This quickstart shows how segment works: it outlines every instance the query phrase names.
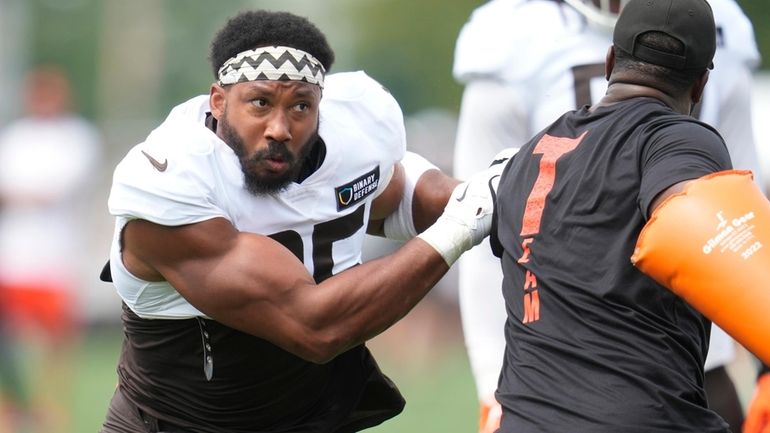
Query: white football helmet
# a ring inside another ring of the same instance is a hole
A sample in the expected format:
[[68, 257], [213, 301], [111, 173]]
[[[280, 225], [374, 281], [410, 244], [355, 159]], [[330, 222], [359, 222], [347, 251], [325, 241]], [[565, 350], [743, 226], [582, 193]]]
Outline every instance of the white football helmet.
[[562, 0], [572, 7], [586, 18], [587, 22], [591, 25], [605, 31], [612, 32], [620, 11], [629, 0]]

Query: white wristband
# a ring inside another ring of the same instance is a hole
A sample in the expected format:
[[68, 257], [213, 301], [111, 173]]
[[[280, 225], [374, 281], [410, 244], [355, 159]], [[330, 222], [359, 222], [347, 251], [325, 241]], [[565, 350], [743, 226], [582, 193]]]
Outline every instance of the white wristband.
[[431, 169], [437, 169], [437, 167], [423, 157], [413, 152], [407, 151], [404, 157], [400, 162], [404, 170], [405, 182], [402, 200], [400, 202], [397, 210], [387, 217], [384, 222], [384, 234], [386, 238], [394, 240], [403, 241], [413, 238], [417, 233], [413, 220], [412, 209], [413, 196], [416, 185], [422, 174]]
[[455, 221], [442, 216], [432, 225], [416, 236], [422, 239], [434, 248], [444, 259], [449, 267], [466, 251], [474, 246], [472, 235], [468, 229]]

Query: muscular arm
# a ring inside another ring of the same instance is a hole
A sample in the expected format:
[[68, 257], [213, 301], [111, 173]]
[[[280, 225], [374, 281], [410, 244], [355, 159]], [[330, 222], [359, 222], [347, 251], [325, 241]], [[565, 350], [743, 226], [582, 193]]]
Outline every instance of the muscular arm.
[[284, 247], [268, 237], [238, 231], [226, 220], [218, 218], [199, 223], [177, 227], [162, 226], [142, 220], [135, 220], [127, 224], [123, 233], [123, 260], [128, 269], [138, 277], [155, 281], [166, 280], [195, 307], [219, 322], [269, 341], [312, 362], [326, 362], [338, 354], [378, 334], [405, 315], [447, 271], [447, 265], [439, 253], [421, 239], [414, 239], [392, 254], [347, 270], [316, 284], [300, 261]]
[[423, 231], [435, 222], [438, 217], [442, 214], [451, 194], [454, 189], [460, 182], [453, 178], [438, 170], [429, 170], [421, 176], [415, 188], [413, 199], [412, 207], [414, 223], [418, 233]]
[[[453, 190], [460, 182], [439, 170], [431, 169], [422, 174], [417, 181], [412, 198], [412, 215], [415, 227], [419, 234], [432, 224], [442, 213]], [[401, 164], [396, 164], [394, 174], [384, 192], [373, 201], [367, 233], [373, 235], [384, 236], [383, 226], [385, 218], [397, 209], [404, 192], [405, 180], [404, 170]]]

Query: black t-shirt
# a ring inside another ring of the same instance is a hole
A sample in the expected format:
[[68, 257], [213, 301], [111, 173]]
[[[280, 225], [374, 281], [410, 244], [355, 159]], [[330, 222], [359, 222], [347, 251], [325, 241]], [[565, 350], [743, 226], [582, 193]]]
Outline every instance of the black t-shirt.
[[678, 297], [636, 269], [630, 261], [638, 235], [646, 221], [649, 205], [661, 191], [676, 183], [732, 167], [722, 138], [710, 127], [690, 117], [677, 114], [652, 98], [636, 98], [591, 112], [585, 108], [567, 113], [523, 147], [505, 170], [499, 187], [493, 243], [502, 246], [503, 290], [508, 315], [504, 364], [497, 395], [505, 410], [501, 432], [520, 433], [551, 432], [592, 433], [727, 432], [727, 425], [707, 407], [703, 386], [703, 365], [707, 351], [710, 322]]

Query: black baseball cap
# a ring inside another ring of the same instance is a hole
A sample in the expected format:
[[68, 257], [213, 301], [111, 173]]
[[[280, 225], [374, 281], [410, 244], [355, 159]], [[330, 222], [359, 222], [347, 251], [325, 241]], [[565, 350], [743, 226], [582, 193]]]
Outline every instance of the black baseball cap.
[[[716, 28], [711, 8], [706, 0], [631, 0], [623, 7], [614, 29], [613, 44], [641, 61], [678, 70], [713, 68], [713, 58], [716, 47]], [[662, 32], [682, 42], [685, 47], [684, 54], [680, 55], [664, 52], [645, 46], [638, 42], [639, 36], [650, 31]]]

